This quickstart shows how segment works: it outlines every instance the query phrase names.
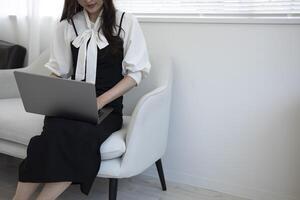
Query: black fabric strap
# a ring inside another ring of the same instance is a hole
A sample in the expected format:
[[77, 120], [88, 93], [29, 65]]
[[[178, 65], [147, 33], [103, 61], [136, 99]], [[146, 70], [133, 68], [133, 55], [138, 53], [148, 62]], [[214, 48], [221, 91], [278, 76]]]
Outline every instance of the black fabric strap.
[[78, 33], [74, 23], [73, 19], [71, 18], [72, 25], [76, 34], [77, 37], [78, 35]]
[[121, 18], [119, 27], [118, 36], [120, 35], [122, 23], [124, 14], [126, 13], [124, 12], [123, 11]]

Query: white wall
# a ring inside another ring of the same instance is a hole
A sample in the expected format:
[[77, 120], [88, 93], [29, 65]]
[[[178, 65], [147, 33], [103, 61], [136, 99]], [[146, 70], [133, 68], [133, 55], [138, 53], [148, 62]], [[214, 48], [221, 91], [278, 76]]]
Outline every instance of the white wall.
[[[150, 23], [145, 21], [142, 26], [146, 36], [149, 49], [152, 54], [158, 54], [172, 55], [175, 59], [174, 74], [174, 86], [169, 141], [168, 147], [163, 161], [166, 179], [229, 193], [253, 199], [279, 200], [300, 199], [300, 89], [300, 25], [227, 24]], [[154, 165], [144, 173], [157, 177]]]
[[[160, 54], [171, 55], [175, 58], [174, 75], [174, 86], [169, 141], [168, 147], [163, 161], [166, 179], [259, 200], [300, 200], [300, 157], [298, 153], [300, 148], [300, 25], [227, 24], [173, 23], [141, 23], [146, 37], [149, 50], [151, 55]], [[7, 35], [2, 30], [15, 30], [10, 25], [0, 21], [1, 28], [0, 39], [14, 40], [14, 33]], [[144, 173], [157, 177], [154, 166]], [[49, 41], [43, 37], [42, 47]]]

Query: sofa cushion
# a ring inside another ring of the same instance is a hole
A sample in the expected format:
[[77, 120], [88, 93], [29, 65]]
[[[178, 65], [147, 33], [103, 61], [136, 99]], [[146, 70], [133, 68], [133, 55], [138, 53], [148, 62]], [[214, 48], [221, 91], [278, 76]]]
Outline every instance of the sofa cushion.
[[0, 40], [0, 69], [9, 69], [20, 68], [24, 66], [24, 61], [26, 53], [26, 48], [25, 48], [22, 46], [4, 41]]
[[[25, 145], [27, 145], [32, 137], [41, 133], [43, 128], [44, 115], [35, 114], [26, 112], [23, 106], [22, 100], [19, 98], [12, 98], [8, 99], [0, 99], [0, 139], [2, 139], [14, 142]], [[126, 148], [125, 141], [125, 137], [128, 124], [130, 120], [130, 116], [123, 116], [123, 126], [120, 130], [115, 132], [109, 137], [105, 141], [101, 146], [100, 150], [101, 154], [101, 160], [106, 160], [116, 158], [121, 156], [125, 152]]]

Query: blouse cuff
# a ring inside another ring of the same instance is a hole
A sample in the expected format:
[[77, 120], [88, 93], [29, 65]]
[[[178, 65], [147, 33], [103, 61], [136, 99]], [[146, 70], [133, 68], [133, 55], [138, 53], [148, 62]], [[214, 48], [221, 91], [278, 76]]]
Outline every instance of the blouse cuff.
[[44, 66], [56, 75], [61, 77], [63, 78], [67, 78], [67, 74], [62, 74], [58, 69], [57, 71], [57, 67], [54, 66], [56, 66], [55, 63], [49, 62], [44, 65]]
[[141, 71], [137, 71], [135, 72], [129, 72], [127, 75], [134, 79], [136, 83], [136, 87], [137, 86], [140, 84], [142, 77], [142, 72]]

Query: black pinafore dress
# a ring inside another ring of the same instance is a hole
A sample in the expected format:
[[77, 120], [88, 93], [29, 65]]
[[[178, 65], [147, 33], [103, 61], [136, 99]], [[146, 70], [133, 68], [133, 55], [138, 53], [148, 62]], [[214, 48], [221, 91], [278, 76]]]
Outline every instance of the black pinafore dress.
[[[123, 96], [121, 96], [104, 106], [112, 106], [115, 110], [109, 114], [100, 124], [94, 124], [82, 121], [50, 116], [45, 116], [43, 129], [40, 135], [35, 135], [30, 140], [27, 149], [27, 157], [19, 164], [19, 181], [24, 182], [35, 182], [44, 183], [51, 182], [70, 181], [74, 184], [80, 184], [80, 189], [82, 193], [88, 195], [95, 179], [99, 171], [101, 162], [100, 146], [112, 133], [122, 128], [123, 121], [122, 117], [123, 101]], [[114, 49], [119, 48], [118, 53], [113, 53], [111, 43], [102, 49], [98, 49], [97, 67], [95, 87], [97, 97], [111, 88], [123, 78], [122, 71], [123, 49], [123, 39], [119, 37], [124, 13], [123, 11], [120, 22], [118, 36], [113, 36], [118, 38], [118, 43], [113, 46]], [[71, 44], [73, 64], [73, 72], [72, 79], [75, 79], [76, 64], [78, 53], [78, 49]], [[76, 35], [78, 35], [74, 22], [71, 19]]]

